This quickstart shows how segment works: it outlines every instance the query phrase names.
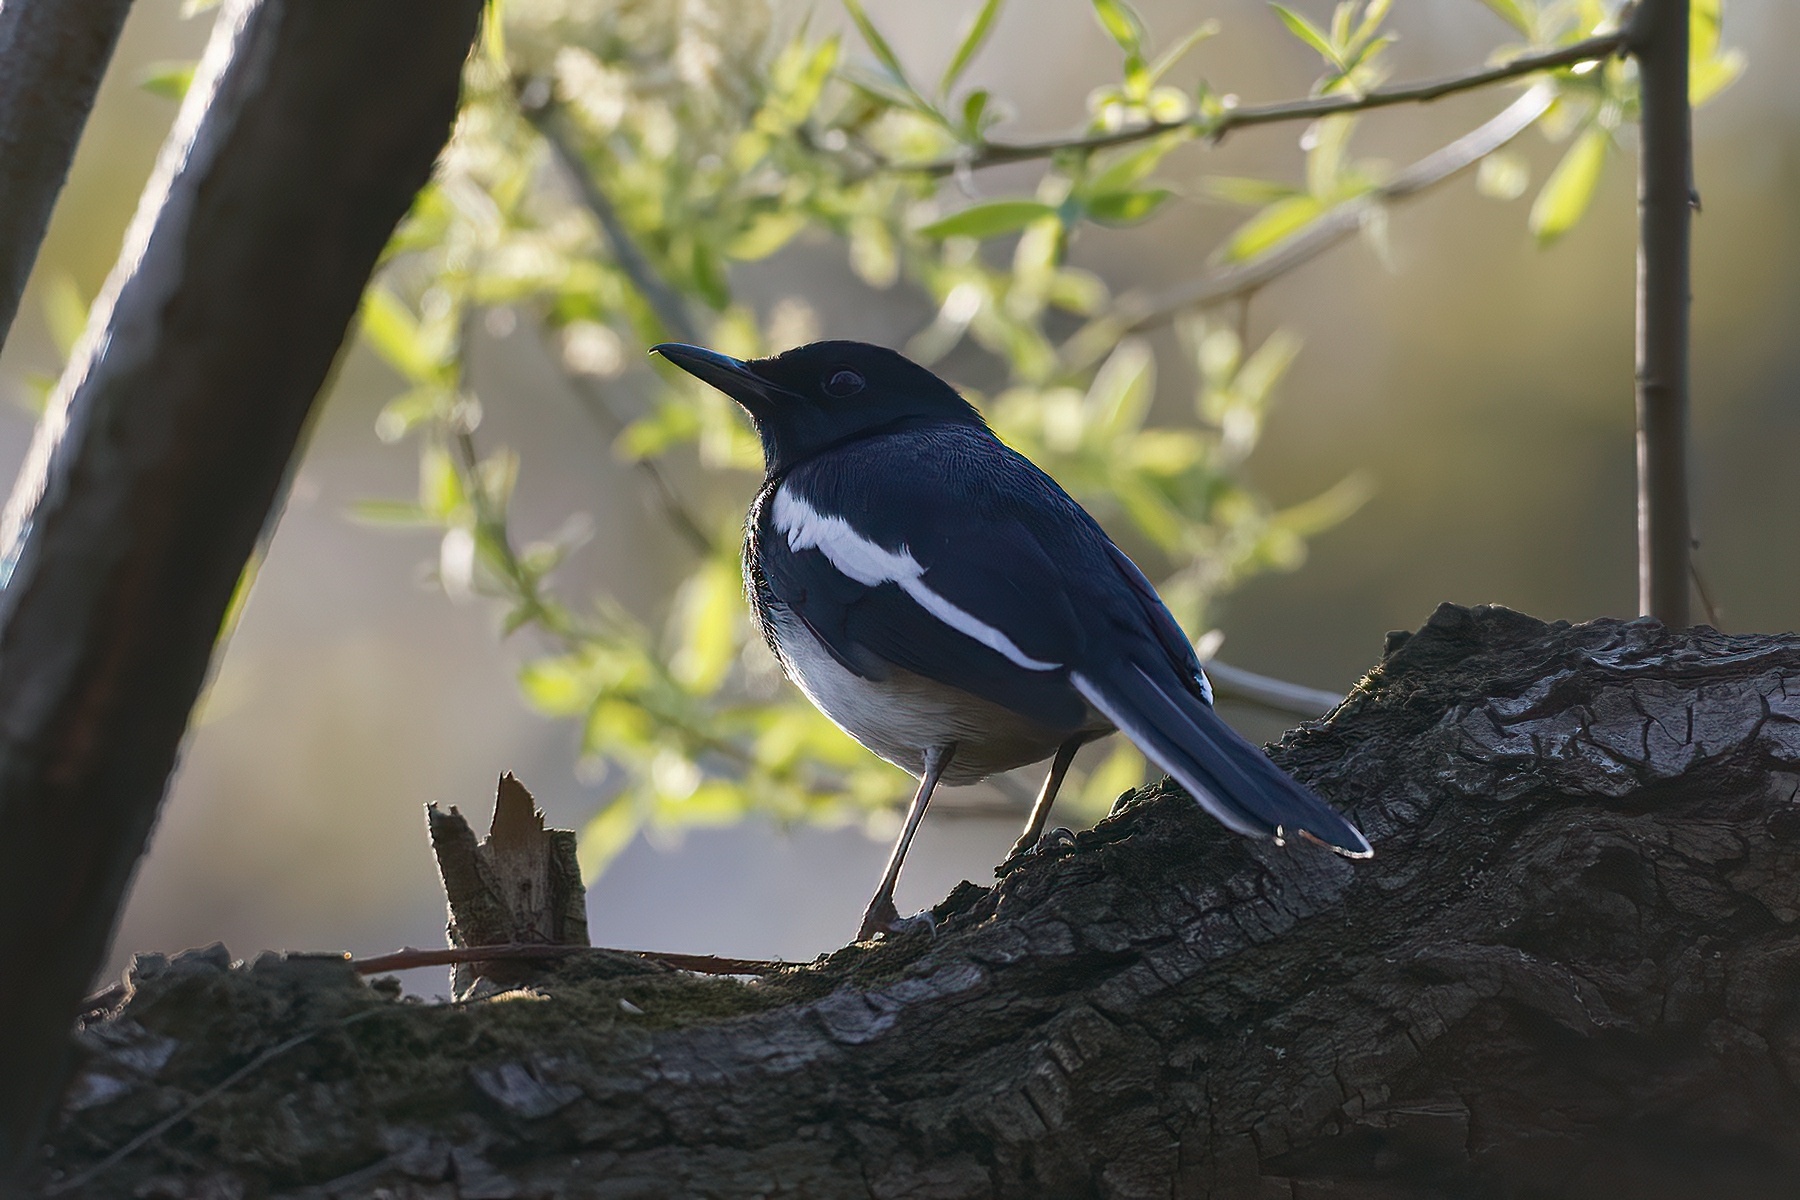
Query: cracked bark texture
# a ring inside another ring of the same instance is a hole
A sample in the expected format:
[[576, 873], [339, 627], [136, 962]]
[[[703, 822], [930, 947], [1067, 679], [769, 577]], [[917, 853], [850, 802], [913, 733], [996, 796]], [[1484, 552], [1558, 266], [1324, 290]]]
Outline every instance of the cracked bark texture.
[[[1800, 638], [1669, 631], [1650, 621], [1547, 625], [1504, 609], [1443, 607], [1414, 636], [1391, 635], [1386, 658], [1331, 717], [1288, 734], [1272, 751], [1280, 763], [1352, 813], [1379, 849], [1366, 865], [1226, 835], [1167, 783], [1144, 789], [1066, 851], [1030, 863], [989, 889], [964, 884], [939, 907], [940, 934], [861, 947], [755, 985], [705, 980], [595, 952], [539, 982], [535, 996], [440, 1008], [396, 1002], [337, 963], [272, 956], [235, 968], [219, 950], [142, 963], [123, 1009], [80, 1033], [85, 1056], [44, 1161], [49, 1186], [93, 1196], [1068, 1197], [1793, 1196], [1800, 1173], [1800, 803]], [[190, 1112], [182, 1107], [283, 1040], [310, 1034]], [[173, 1114], [181, 1118], [122, 1161], [82, 1176], [132, 1135]]]

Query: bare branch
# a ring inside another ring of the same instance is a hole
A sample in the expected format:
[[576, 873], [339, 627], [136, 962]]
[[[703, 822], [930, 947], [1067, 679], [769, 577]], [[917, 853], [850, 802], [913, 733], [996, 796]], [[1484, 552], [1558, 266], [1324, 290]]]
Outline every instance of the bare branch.
[[0, 194], [0, 345], [5, 341], [100, 82], [130, 7], [130, 0], [97, 0], [87, 3], [59, 3], [54, 0], [8, 0], [0, 6]]
[[693, 973], [721, 975], [767, 975], [805, 965], [788, 961], [744, 959], [668, 952], [611, 949], [586, 946], [508, 943], [503, 945], [423, 949], [408, 947], [387, 954], [351, 960], [351, 965], [358, 974], [369, 975], [429, 967], [513, 959], [544, 960], [588, 954], [628, 955]]
[[1205, 669], [1214, 686], [1217, 697], [1251, 704], [1279, 713], [1314, 719], [1337, 707], [1344, 699], [1342, 694], [1272, 678], [1213, 660], [1205, 663]]
[[546, 141], [609, 244], [618, 267], [626, 273], [667, 331], [678, 340], [694, 343], [704, 340], [701, 328], [694, 319], [685, 299], [663, 279], [637, 244], [609, 198], [594, 179], [576, 147], [565, 113], [553, 96], [533, 105], [518, 91], [520, 111]]
[[1155, 122], [1107, 133], [1018, 143], [987, 143], [966, 153], [933, 162], [914, 165], [886, 164], [892, 169], [940, 175], [1044, 158], [1065, 151], [1091, 152], [1126, 145], [1174, 131], [1188, 130], [1215, 141], [1237, 129], [1376, 109], [1402, 104], [1423, 102], [1524, 77], [1536, 73], [1605, 59], [1621, 51], [1626, 35], [1620, 32], [1593, 37], [1553, 50], [1524, 55], [1503, 64], [1470, 73], [1410, 85], [1374, 90], [1361, 95], [1328, 95], [1266, 105], [1233, 107], [1218, 115], [1196, 115], [1181, 121]]
[[1641, 130], [1639, 201], [1640, 224], [1636, 338], [1639, 589], [1640, 612], [1678, 628], [1690, 624], [1690, 567], [1691, 543], [1688, 452], [1690, 263], [1691, 214], [1695, 196], [1689, 93], [1689, 0], [1644, 0], [1628, 27], [1630, 51], [1640, 64]]

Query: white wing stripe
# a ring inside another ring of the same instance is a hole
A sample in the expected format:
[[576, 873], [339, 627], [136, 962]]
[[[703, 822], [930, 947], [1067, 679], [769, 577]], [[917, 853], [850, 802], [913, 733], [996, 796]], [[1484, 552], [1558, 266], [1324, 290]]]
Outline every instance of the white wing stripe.
[[862, 536], [843, 517], [820, 514], [784, 482], [774, 494], [773, 517], [776, 529], [785, 536], [791, 550], [817, 549], [840, 573], [868, 587], [892, 582], [935, 618], [964, 635], [992, 649], [1024, 669], [1038, 671], [1058, 670], [1062, 664], [1035, 659], [1024, 652], [1009, 636], [931, 590], [924, 582], [925, 570], [905, 547], [892, 552]]

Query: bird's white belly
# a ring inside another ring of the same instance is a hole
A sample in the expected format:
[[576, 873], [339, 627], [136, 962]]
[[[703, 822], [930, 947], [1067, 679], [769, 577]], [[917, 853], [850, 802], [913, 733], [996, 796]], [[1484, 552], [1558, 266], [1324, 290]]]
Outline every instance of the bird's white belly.
[[[1051, 754], [1070, 732], [1048, 727], [984, 699], [896, 667], [885, 681], [868, 680], [843, 667], [797, 617], [778, 609], [769, 613], [785, 673], [827, 717], [875, 754], [916, 776], [922, 772], [925, 749], [953, 745], [955, 752], [941, 779], [948, 785], [971, 783], [996, 773], [1041, 760]], [[1101, 717], [1097, 728], [1109, 727]]]

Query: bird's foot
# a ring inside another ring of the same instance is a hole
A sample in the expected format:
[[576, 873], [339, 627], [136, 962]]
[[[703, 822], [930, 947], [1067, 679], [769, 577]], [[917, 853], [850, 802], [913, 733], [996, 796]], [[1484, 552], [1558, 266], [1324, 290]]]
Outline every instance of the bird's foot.
[[871, 904], [864, 917], [857, 941], [870, 941], [878, 935], [889, 937], [918, 932], [936, 933], [936, 920], [931, 911], [927, 909], [908, 917], [900, 918], [891, 897], [884, 897]]
[[996, 878], [1003, 877], [1022, 866], [1027, 862], [1044, 855], [1055, 855], [1075, 846], [1075, 834], [1065, 827], [1057, 827], [1043, 834], [1035, 843], [1028, 845], [1022, 840], [1013, 847], [1007, 858], [995, 868]]

